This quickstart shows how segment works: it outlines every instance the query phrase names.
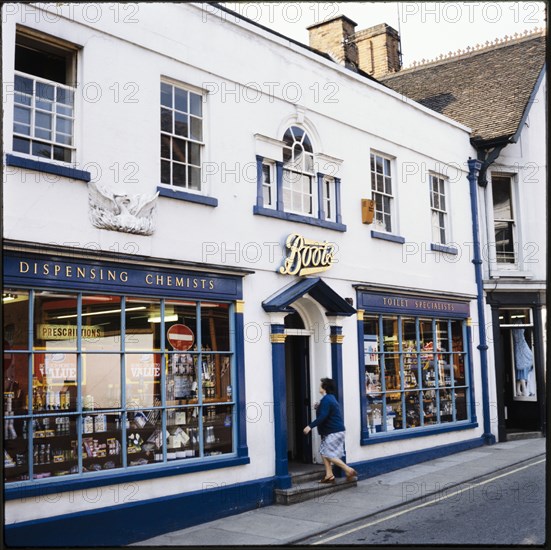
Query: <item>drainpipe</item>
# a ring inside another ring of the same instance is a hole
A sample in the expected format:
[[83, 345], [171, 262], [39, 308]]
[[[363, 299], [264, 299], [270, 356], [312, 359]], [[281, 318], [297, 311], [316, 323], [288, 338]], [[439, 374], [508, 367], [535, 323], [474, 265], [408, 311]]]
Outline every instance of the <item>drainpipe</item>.
[[489, 395], [488, 380], [487, 342], [485, 318], [485, 310], [482, 267], [481, 250], [479, 236], [479, 221], [477, 191], [477, 183], [482, 164], [479, 160], [469, 159], [468, 162], [469, 170], [468, 179], [470, 186], [471, 209], [473, 233], [473, 258], [472, 262], [475, 268], [475, 276], [477, 288], [477, 303], [479, 334], [479, 344], [477, 347], [480, 352], [482, 385], [483, 415], [484, 432], [482, 437], [486, 445], [494, 444], [496, 442], [495, 437], [491, 432]]

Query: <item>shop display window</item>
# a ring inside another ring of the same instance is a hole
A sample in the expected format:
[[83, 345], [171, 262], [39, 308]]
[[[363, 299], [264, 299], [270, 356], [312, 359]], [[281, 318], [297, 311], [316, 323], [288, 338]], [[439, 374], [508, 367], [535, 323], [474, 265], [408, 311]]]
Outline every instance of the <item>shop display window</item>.
[[180, 460], [196, 460], [235, 453], [234, 354], [231, 333], [231, 304], [123, 296], [98, 295], [13, 289], [4, 291], [4, 448], [5, 482], [21, 482], [66, 476], [89, 476], [109, 470], [137, 469], [146, 465], [161, 465]]
[[465, 328], [463, 320], [426, 318], [411, 316], [389, 315], [366, 315], [363, 322], [364, 334], [364, 359], [366, 402], [366, 421], [368, 433], [392, 432], [460, 421], [468, 419], [466, 398], [468, 385], [466, 366]]

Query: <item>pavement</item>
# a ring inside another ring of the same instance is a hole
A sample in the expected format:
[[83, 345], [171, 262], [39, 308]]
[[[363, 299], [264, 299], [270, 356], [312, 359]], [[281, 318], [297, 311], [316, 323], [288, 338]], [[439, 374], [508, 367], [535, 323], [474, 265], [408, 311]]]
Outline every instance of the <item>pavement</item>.
[[345, 490], [293, 505], [272, 505], [150, 538], [133, 544], [133, 546], [245, 546], [288, 545], [355, 521], [413, 502], [443, 493], [453, 487], [457, 489], [482, 477], [545, 455], [546, 438], [515, 440], [477, 448], [422, 463], [363, 480], [358, 481], [357, 486]]

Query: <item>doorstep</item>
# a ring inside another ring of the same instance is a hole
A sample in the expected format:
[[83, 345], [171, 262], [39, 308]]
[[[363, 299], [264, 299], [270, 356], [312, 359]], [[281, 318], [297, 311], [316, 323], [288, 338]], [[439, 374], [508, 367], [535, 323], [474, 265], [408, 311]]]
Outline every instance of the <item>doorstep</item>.
[[335, 483], [327, 484], [321, 484], [317, 482], [326, 474], [324, 469], [317, 470], [306, 473], [291, 475], [292, 484], [291, 488], [285, 489], [275, 489], [275, 504], [289, 505], [326, 496], [333, 493], [357, 486], [357, 480], [348, 480], [344, 477], [339, 478], [335, 477]]

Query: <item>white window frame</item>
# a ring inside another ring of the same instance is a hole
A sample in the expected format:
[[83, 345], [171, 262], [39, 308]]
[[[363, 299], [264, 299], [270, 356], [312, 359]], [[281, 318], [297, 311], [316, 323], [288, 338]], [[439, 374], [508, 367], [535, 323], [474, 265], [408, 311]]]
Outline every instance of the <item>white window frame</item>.
[[[159, 159], [160, 186], [177, 191], [182, 191], [202, 195], [206, 195], [206, 187], [204, 179], [203, 165], [205, 157], [205, 100], [204, 92], [190, 85], [163, 77], [160, 80], [161, 90], [163, 85], [172, 86], [172, 106], [167, 106], [163, 104], [162, 92], [159, 106], [161, 113], [159, 120], [159, 129], [161, 149]], [[173, 157], [173, 139], [185, 141], [186, 153], [184, 162], [175, 161]], [[176, 109], [174, 100], [177, 88], [188, 94], [187, 113]], [[187, 136], [175, 133], [175, 113], [187, 116], [188, 124]], [[186, 180], [184, 185], [174, 185], [173, 170], [173, 165], [185, 166]], [[201, 126], [201, 139], [195, 139], [191, 137], [191, 117], [200, 120]], [[162, 114], [163, 109], [172, 112], [172, 131], [163, 129]], [[191, 112], [191, 93], [200, 98], [201, 114], [197, 115]], [[189, 187], [191, 169], [199, 169], [199, 188]], [[199, 164], [190, 163], [190, 144], [197, 145], [199, 149]], [[170, 139], [170, 158], [163, 156], [163, 135]], [[170, 167], [169, 182], [163, 181], [163, 162], [168, 162]]]
[[[431, 238], [433, 243], [443, 245], [448, 245], [451, 241], [449, 217], [448, 181], [446, 177], [435, 173], [429, 173], [429, 185], [431, 216]], [[434, 186], [435, 180], [437, 184], [438, 189], [435, 193]], [[442, 239], [442, 231], [444, 234]]]
[[[290, 148], [285, 142], [283, 149], [291, 149], [291, 158], [288, 162], [283, 164], [282, 185], [284, 211], [314, 218], [318, 218], [318, 202], [317, 183], [314, 168], [314, 155], [310, 139], [308, 138], [312, 152], [306, 151], [303, 144], [305, 139], [304, 136], [308, 136], [308, 132], [297, 124], [292, 124], [287, 128], [286, 133], [294, 128], [297, 128], [304, 133], [299, 140], [294, 135], [294, 142]], [[296, 155], [296, 150], [302, 150], [302, 154]], [[304, 208], [310, 201], [310, 209]]]
[[[396, 157], [374, 150], [370, 150], [370, 181], [371, 197], [375, 202], [375, 214], [373, 222], [374, 226], [378, 231], [382, 231], [391, 234], [397, 234], [397, 221], [395, 211], [396, 180], [394, 179], [395, 169], [394, 162]], [[382, 176], [383, 182], [383, 191], [377, 189], [377, 176]], [[382, 159], [383, 173], [377, 172], [377, 157]], [[388, 210], [385, 210], [384, 203], [384, 198], [388, 199]], [[390, 223], [390, 228], [388, 228], [384, 218], [388, 216]], [[383, 207], [381, 208], [377, 197], [382, 197]], [[387, 182], [390, 182], [390, 194], [387, 189]], [[373, 160], [375, 161], [375, 170], [374, 172], [372, 164]]]
[[[277, 187], [275, 162], [264, 159], [262, 162], [262, 191], [263, 205], [265, 208], [276, 209], [277, 203]], [[266, 191], [269, 195], [270, 199], [271, 200], [267, 201], [265, 195]], [[267, 173], [269, 177], [269, 181], [267, 182], [265, 177]]]
[[335, 179], [330, 176], [324, 176], [322, 180], [322, 201], [323, 209], [325, 216], [325, 220], [336, 222], [336, 190]]
[[[71, 165], [76, 162], [77, 108], [76, 79], [78, 47], [74, 45], [49, 38], [33, 31], [28, 33], [23, 29], [17, 28], [15, 48], [27, 48], [68, 58], [66, 75], [63, 83], [14, 69], [13, 120], [11, 133], [12, 137], [12, 152], [18, 155], [54, 164]], [[41, 143], [49, 148], [49, 156], [34, 153]], [[69, 158], [55, 158], [55, 147], [66, 150]], [[22, 114], [29, 110], [28, 124], [17, 120], [16, 113]], [[58, 121], [67, 121], [70, 126], [69, 132], [58, 130]], [[50, 129], [40, 125], [39, 117], [51, 117]], [[21, 150], [16, 141], [29, 141], [29, 152]], [[70, 100], [66, 102], [58, 99], [60, 93]], [[31, 86], [25, 85], [24, 81], [31, 82]], [[28, 134], [23, 130], [28, 126]], [[49, 130], [50, 136], [45, 136]], [[45, 91], [52, 91], [51, 95]]]
[[[492, 272], [501, 272], [516, 271], [521, 269], [521, 262], [520, 253], [521, 247], [519, 241], [519, 234], [516, 213], [518, 212], [516, 196], [516, 175], [511, 173], [495, 171], [491, 173], [490, 181], [487, 187], [488, 197], [487, 206], [489, 257]], [[498, 257], [495, 236], [495, 226], [496, 220], [494, 210], [493, 184], [496, 177], [501, 178], [507, 178], [509, 181], [510, 199], [512, 214], [512, 219], [505, 220], [512, 223], [512, 237], [514, 253], [514, 262], [506, 262], [498, 261]]]

